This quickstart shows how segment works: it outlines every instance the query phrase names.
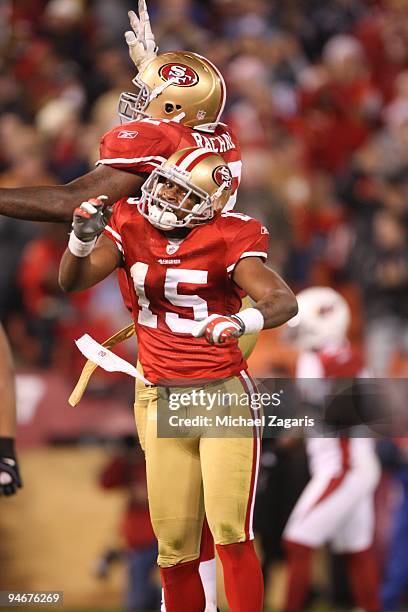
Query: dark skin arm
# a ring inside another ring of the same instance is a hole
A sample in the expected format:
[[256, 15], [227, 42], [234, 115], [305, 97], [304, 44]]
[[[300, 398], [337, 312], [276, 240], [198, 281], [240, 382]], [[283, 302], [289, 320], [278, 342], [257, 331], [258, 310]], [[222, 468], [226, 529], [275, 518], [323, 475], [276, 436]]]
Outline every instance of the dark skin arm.
[[16, 433], [16, 404], [14, 378], [14, 372], [10, 348], [7, 341], [4, 331], [0, 324], [0, 437], [14, 438]]
[[111, 274], [115, 269], [121, 265], [121, 256], [117, 248], [111, 240], [102, 234], [93, 250], [87, 257], [80, 258], [76, 257], [66, 248], [60, 264], [59, 275], [59, 283], [62, 290], [67, 292], [84, 290], [96, 284]]
[[296, 298], [292, 291], [279, 275], [266, 266], [259, 257], [247, 257], [239, 262], [236, 266], [234, 271], [233, 278], [234, 282], [240, 287], [255, 301], [254, 307], [261, 311], [265, 321], [264, 329], [278, 327], [290, 319], [297, 314], [298, 308]]
[[82, 202], [92, 197], [103, 194], [108, 196], [107, 204], [111, 205], [121, 198], [138, 194], [145, 179], [143, 175], [134, 174], [104, 165], [99, 165], [98, 167], [81, 177], [65, 185], [41, 187], [27, 187], [8, 189], [0, 189], [0, 214], [15, 218], [37, 221], [60, 222], [70, 222], [75, 208]]
[[[261, 259], [256, 257], [248, 257], [239, 262], [235, 269], [233, 279], [255, 302], [254, 307], [260, 310], [265, 320], [264, 329], [280, 326], [298, 313], [298, 309], [296, 298], [292, 291], [279, 275], [264, 265]], [[104, 279], [115, 269], [121, 265], [121, 255], [111, 240], [101, 235], [95, 248], [88, 257], [80, 258], [74, 257], [67, 248], [61, 260], [59, 275], [59, 283], [62, 289], [67, 292], [87, 289]]]

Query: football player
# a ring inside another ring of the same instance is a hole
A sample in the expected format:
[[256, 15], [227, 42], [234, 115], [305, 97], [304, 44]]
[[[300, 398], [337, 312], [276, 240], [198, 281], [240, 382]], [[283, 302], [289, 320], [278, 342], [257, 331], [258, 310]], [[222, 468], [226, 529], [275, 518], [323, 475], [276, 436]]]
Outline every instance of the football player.
[[[287, 553], [289, 574], [285, 610], [295, 612], [303, 610], [311, 579], [312, 559], [313, 552], [327, 542], [331, 544], [334, 552], [345, 556], [351, 586], [357, 606], [363, 610], [374, 612], [380, 609], [378, 594], [378, 575], [375, 559], [371, 548], [374, 532], [374, 494], [379, 478], [379, 467], [375, 451], [374, 440], [368, 438], [348, 437], [325, 437], [322, 433], [320, 437], [306, 437], [305, 442], [312, 476], [294, 508], [284, 531], [284, 542]], [[296, 375], [301, 393], [309, 405], [323, 406], [325, 397], [329, 393], [328, 382], [320, 379], [367, 377], [360, 352], [346, 339], [350, 320], [350, 310], [348, 304], [340, 294], [328, 287], [311, 287], [297, 294], [299, 313], [288, 325], [292, 333], [292, 340], [300, 351], [297, 363]], [[310, 385], [307, 379], [313, 379]]]
[[[231, 195], [225, 206], [229, 210], [234, 207], [242, 166], [239, 144], [232, 131], [219, 121], [225, 102], [225, 83], [217, 68], [204, 58], [189, 52], [166, 53], [157, 56], [157, 49], [144, 0], [139, 0], [139, 19], [133, 12], [129, 13], [132, 31], [125, 33], [130, 55], [140, 73], [134, 80], [136, 92], [122, 94], [120, 102], [120, 117], [127, 126], [114, 128], [101, 138], [100, 159], [95, 170], [64, 186], [6, 189], [0, 189], [0, 213], [17, 218], [45, 221], [66, 221], [72, 219], [72, 212], [79, 201], [87, 199], [91, 194], [104, 192], [108, 196], [105, 203], [109, 204], [125, 196], [138, 194], [146, 175], [178, 148], [185, 146], [204, 146], [221, 153], [228, 164], [233, 177]], [[245, 356], [249, 355], [255, 345], [256, 335], [247, 335], [239, 341]], [[204, 565], [201, 570], [206, 573], [208, 585], [212, 584], [213, 594], [215, 590], [214, 568], [211, 573]], [[125, 298], [127, 290], [127, 280], [123, 277], [120, 286]], [[207, 537], [208, 551], [203, 551], [204, 558], [209, 559], [211, 546]], [[143, 400], [141, 388], [139, 394], [139, 409]]]
[[0, 324], [0, 438], [0, 495], [10, 496], [16, 493], [18, 488], [22, 487], [22, 483], [19, 472], [14, 442], [16, 431], [16, 403], [13, 367], [10, 349], [2, 326]]
[[[245, 437], [207, 437], [205, 428], [192, 438], [161, 438], [157, 436], [157, 394], [178, 381], [189, 394], [200, 379], [200, 389], [218, 398], [227, 392], [232, 402], [230, 409], [235, 416], [251, 417], [251, 405], [234, 399], [255, 392], [236, 339], [244, 335], [280, 325], [297, 313], [296, 298], [283, 280], [263, 263], [267, 255], [268, 233], [258, 222], [244, 215], [220, 212], [230, 196], [232, 185], [231, 171], [220, 156], [204, 148], [188, 148], [177, 152], [152, 173], [142, 188], [142, 198], [123, 199], [116, 203], [108, 225], [109, 214], [99, 198], [86, 202], [75, 210], [72, 232], [60, 266], [60, 284], [65, 291], [81, 290], [93, 285], [121, 266], [127, 277], [139, 348], [139, 356], [145, 375], [151, 383], [144, 435], [151, 520], [159, 543], [159, 562], [168, 612], [202, 612], [206, 604], [198, 569], [202, 525], [205, 512], [223, 567], [226, 592], [231, 611], [261, 612], [263, 602], [262, 574], [253, 546], [252, 518], [260, 447], [260, 430], [254, 426]], [[244, 292], [255, 300], [255, 306], [239, 311]]]
[[[220, 119], [225, 103], [226, 89], [222, 75], [212, 63], [194, 53], [184, 52], [157, 54], [157, 48], [151, 28], [145, 1], [139, 0], [139, 18], [132, 10], [129, 14], [132, 29], [125, 34], [129, 49], [129, 53], [139, 72], [134, 81], [135, 91], [125, 93], [121, 96], [119, 108], [121, 120], [127, 125], [115, 127], [102, 137], [100, 149], [100, 157], [96, 169], [66, 185], [47, 187], [0, 189], [0, 213], [17, 218], [44, 221], [69, 221], [78, 202], [85, 200], [95, 193], [107, 194], [106, 205], [129, 195], [137, 195], [147, 174], [179, 148], [190, 146], [203, 146], [222, 154], [227, 162], [233, 178], [230, 198], [225, 204], [226, 210], [231, 210], [234, 206], [241, 175], [242, 164], [239, 144], [233, 132]], [[208, 599], [214, 599], [215, 587], [215, 570], [203, 566], [202, 571], [206, 576], [208, 587]], [[255, 345], [256, 335], [243, 336], [239, 343], [247, 357]], [[143, 396], [144, 390], [140, 386], [135, 411], [142, 415]], [[202, 553], [208, 564], [212, 556], [210, 538], [204, 538], [208, 545]], [[128, 306], [126, 278], [119, 272], [122, 293]]]

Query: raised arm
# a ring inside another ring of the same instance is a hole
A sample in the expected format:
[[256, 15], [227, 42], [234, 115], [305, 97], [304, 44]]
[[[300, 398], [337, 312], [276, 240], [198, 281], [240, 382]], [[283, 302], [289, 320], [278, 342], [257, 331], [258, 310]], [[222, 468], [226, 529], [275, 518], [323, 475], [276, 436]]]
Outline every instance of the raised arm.
[[70, 235], [68, 246], [61, 260], [59, 272], [59, 283], [61, 288], [67, 292], [84, 290], [96, 284], [105, 278], [121, 264], [121, 255], [113, 242], [104, 236], [100, 236], [110, 217], [111, 211], [104, 203], [103, 196], [84, 203], [74, 211], [73, 229]]
[[125, 32], [125, 39], [127, 43], [130, 57], [139, 72], [143, 71], [149, 63], [157, 56], [158, 48], [156, 44], [154, 35], [151, 28], [149, 16], [145, 0], [139, 0], [138, 5], [139, 16], [133, 11], [128, 12], [131, 30]]
[[137, 194], [144, 180], [143, 176], [112, 168], [106, 165], [100, 165], [95, 169], [83, 176], [65, 185], [41, 187], [27, 187], [8, 189], [4, 188], [0, 189], [0, 214], [11, 217], [35, 221], [64, 222], [72, 220], [73, 211], [78, 206], [78, 202], [86, 201], [97, 193], [105, 193], [108, 197], [108, 203], [112, 204], [123, 197], [130, 196]]

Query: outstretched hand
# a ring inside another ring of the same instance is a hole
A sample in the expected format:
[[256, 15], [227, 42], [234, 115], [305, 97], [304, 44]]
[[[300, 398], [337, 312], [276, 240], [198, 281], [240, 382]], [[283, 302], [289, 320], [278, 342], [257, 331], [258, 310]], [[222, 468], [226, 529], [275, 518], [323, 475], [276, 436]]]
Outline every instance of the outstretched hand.
[[128, 12], [131, 30], [125, 32], [125, 37], [129, 50], [129, 55], [139, 72], [141, 71], [157, 56], [158, 48], [156, 44], [154, 35], [151, 28], [149, 16], [145, 0], [139, 0], [138, 7], [139, 16], [133, 11]]

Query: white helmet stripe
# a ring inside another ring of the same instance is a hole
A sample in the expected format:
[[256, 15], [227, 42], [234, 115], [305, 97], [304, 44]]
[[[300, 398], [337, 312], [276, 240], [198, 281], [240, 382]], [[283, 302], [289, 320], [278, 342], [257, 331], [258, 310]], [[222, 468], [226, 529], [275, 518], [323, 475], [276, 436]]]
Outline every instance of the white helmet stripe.
[[209, 149], [201, 148], [197, 148], [190, 153], [183, 159], [179, 162], [176, 163], [176, 166], [182, 170], [187, 171], [191, 163], [204, 154], [208, 153], [213, 154]]

